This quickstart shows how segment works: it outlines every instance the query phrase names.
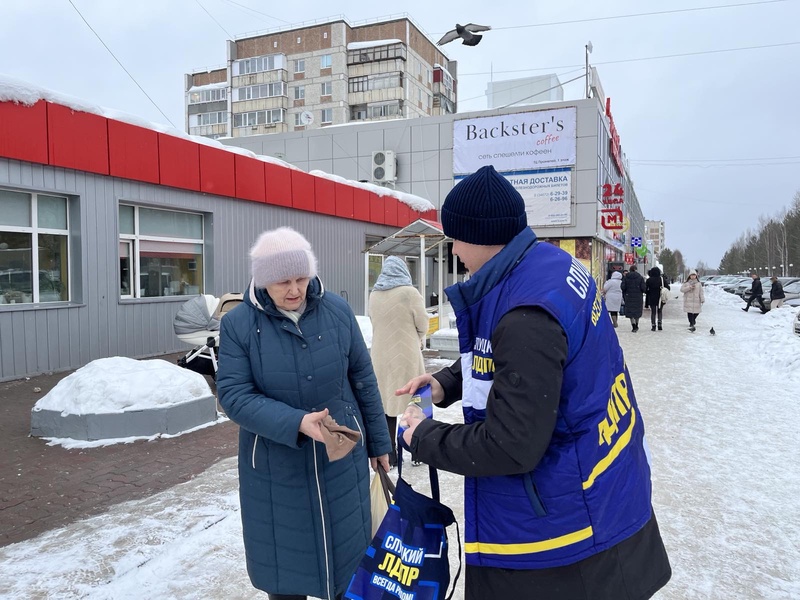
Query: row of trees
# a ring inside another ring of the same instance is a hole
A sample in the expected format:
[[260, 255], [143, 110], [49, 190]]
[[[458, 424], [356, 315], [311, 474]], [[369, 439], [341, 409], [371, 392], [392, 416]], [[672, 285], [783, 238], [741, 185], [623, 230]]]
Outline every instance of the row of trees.
[[[800, 190], [795, 194], [791, 206], [782, 210], [772, 218], [761, 216], [756, 229], [749, 229], [736, 240], [723, 256], [718, 269], [712, 269], [701, 260], [695, 268], [699, 276], [718, 273], [731, 274], [756, 272], [765, 276], [800, 276]], [[663, 266], [664, 273], [672, 280], [685, 279], [689, 270], [680, 251], [666, 248], [656, 257]]]
[[772, 218], [761, 217], [755, 229], [749, 229], [738, 238], [724, 255], [720, 263], [719, 271], [724, 274], [747, 273], [754, 271], [761, 275], [800, 276], [800, 190], [795, 194], [791, 206], [782, 210]]

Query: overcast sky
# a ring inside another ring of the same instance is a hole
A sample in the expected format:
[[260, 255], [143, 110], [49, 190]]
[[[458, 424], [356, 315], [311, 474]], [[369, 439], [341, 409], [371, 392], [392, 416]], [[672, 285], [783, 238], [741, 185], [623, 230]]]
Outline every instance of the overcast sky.
[[[314, 0], [302, 2], [268, 2], [253, 0], [71, 0], [158, 107], [152, 104], [87, 27], [68, 0], [0, 0], [0, 73], [163, 123], [168, 120], [183, 129], [184, 72], [225, 64], [225, 38], [333, 16], [344, 16], [352, 24], [405, 11], [435, 40], [456, 23], [474, 22], [494, 27], [474, 49], [451, 43], [443, 49], [459, 66], [459, 111], [486, 109], [486, 82], [556, 72], [564, 82], [581, 74], [586, 42], [594, 44], [590, 62], [597, 66], [606, 95], [612, 98], [612, 110], [645, 218], [665, 220], [667, 247], [681, 250], [690, 267], [702, 260], [715, 267], [730, 244], [762, 215], [772, 216], [789, 205], [800, 186], [800, 32], [800, 3], [796, 0], [608, 0], [600, 4], [569, 0], [523, 3], [516, 0], [462, 1], [456, 14], [440, 4], [417, 0], [395, 3], [342, 1], [335, 4]], [[565, 85], [565, 100], [583, 97], [583, 81]], [[666, 11], [683, 11], [649, 16], [613, 17]], [[692, 53], [689, 57], [651, 58]], [[676, 166], [677, 161], [689, 161], [690, 166]]]

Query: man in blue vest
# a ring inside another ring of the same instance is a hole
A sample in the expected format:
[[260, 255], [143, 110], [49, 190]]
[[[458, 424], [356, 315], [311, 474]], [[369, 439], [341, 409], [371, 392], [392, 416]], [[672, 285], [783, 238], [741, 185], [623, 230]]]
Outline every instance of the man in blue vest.
[[415, 378], [397, 393], [411, 393], [426, 382], [432, 385], [433, 400], [440, 408], [462, 400], [464, 425], [411, 419], [403, 438], [421, 462], [465, 476], [465, 511], [466, 599], [471, 600], [642, 600], [650, 597], [670, 579], [671, 569], [651, 505], [650, 468], [645, 449], [644, 424], [619, 342], [592, 276], [579, 261], [552, 245], [539, 242], [527, 223], [523, 197], [490, 165], [462, 180], [448, 195], [440, 211], [444, 233], [454, 240], [453, 251], [468, 268], [471, 278], [446, 290], [457, 319], [461, 360], [437, 373]]

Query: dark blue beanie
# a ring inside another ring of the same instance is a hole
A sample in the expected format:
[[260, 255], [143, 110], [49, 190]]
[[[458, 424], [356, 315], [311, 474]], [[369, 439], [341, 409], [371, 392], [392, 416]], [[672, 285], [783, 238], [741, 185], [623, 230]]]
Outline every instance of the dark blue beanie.
[[497, 173], [493, 166], [487, 165], [460, 181], [448, 194], [441, 208], [441, 221], [445, 235], [455, 240], [477, 245], [505, 245], [527, 226], [527, 220], [524, 202], [520, 194], [506, 178]]

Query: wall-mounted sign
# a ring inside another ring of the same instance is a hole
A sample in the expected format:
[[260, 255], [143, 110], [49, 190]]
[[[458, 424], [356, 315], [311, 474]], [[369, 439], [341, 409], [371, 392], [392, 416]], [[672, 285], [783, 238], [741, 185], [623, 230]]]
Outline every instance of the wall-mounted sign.
[[621, 177], [624, 173], [620, 138], [615, 126], [614, 120], [611, 111], [611, 100], [610, 97], [606, 99], [606, 114], [609, 120], [610, 136], [610, 154]]
[[535, 169], [570, 166], [576, 163], [576, 107], [567, 107], [558, 109], [534, 111], [495, 116], [456, 120], [453, 124], [453, 172], [456, 177], [470, 174], [487, 165], [493, 165], [498, 172], [517, 172]]
[[[525, 203], [528, 227], [567, 226], [572, 225], [571, 196], [572, 168], [561, 168], [512, 172], [505, 172], [501, 173], [515, 188], [520, 193]], [[456, 183], [466, 176], [456, 176]]]

